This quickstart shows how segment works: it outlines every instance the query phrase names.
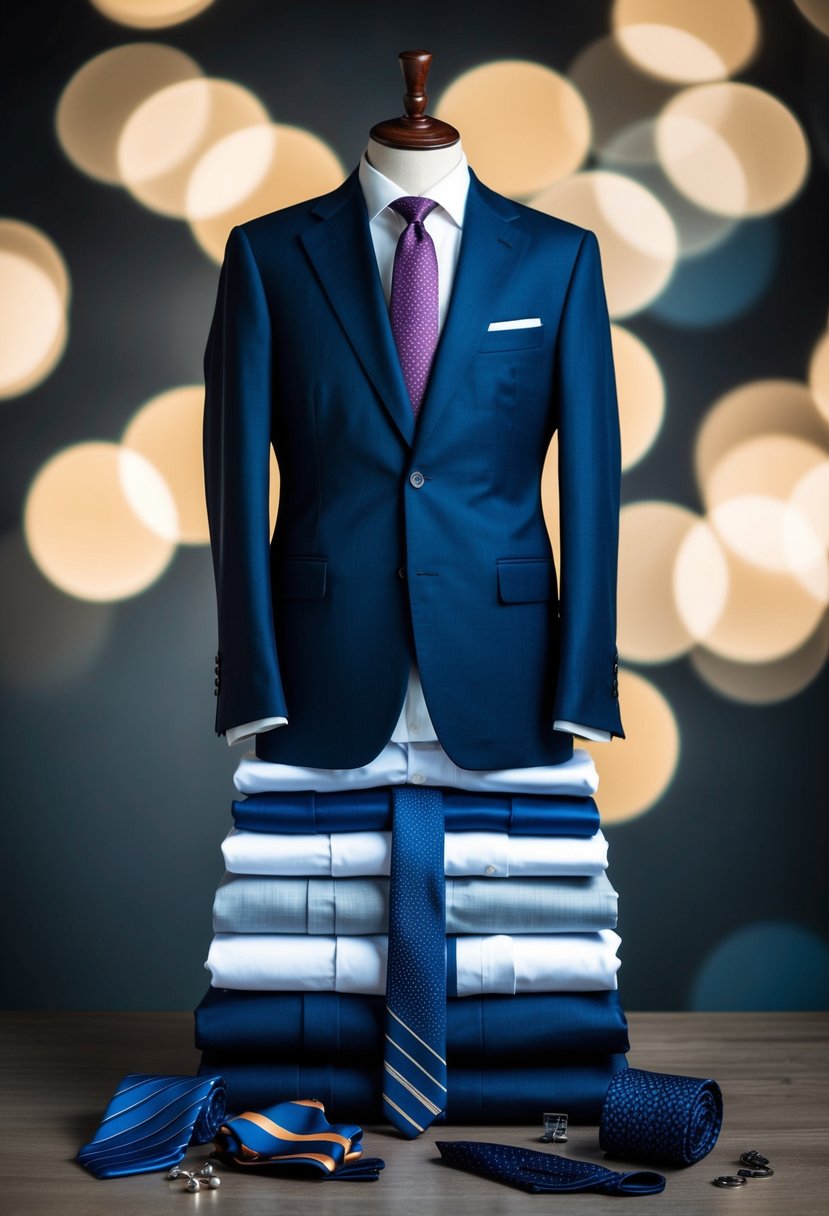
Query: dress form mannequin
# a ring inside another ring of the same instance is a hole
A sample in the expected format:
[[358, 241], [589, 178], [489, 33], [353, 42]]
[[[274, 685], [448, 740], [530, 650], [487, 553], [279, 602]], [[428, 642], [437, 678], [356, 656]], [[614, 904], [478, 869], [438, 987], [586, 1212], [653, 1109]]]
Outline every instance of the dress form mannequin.
[[448, 174], [459, 162], [463, 153], [460, 140], [446, 148], [423, 150], [392, 148], [370, 138], [366, 152], [369, 163], [386, 177], [395, 183], [408, 195], [419, 196], [428, 195], [430, 188]]
[[459, 133], [451, 125], [424, 114], [428, 98], [424, 87], [433, 55], [424, 51], [404, 51], [398, 56], [406, 87], [404, 98], [406, 115], [376, 124], [371, 130], [367, 152], [368, 161], [376, 169], [410, 195], [423, 195], [458, 164], [463, 154]]

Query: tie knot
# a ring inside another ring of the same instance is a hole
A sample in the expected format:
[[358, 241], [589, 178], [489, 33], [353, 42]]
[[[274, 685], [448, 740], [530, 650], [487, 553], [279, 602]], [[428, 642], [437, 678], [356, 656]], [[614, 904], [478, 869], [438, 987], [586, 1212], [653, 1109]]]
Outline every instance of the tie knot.
[[434, 200], [419, 196], [403, 196], [390, 204], [391, 208], [401, 215], [408, 224], [422, 222], [438, 204]]

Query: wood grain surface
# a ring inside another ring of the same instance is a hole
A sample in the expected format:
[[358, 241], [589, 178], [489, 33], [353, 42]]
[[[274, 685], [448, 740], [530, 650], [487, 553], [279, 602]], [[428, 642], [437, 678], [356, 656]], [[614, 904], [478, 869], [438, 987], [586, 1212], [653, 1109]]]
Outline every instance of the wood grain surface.
[[[619, 1210], [626, 1216], [660, 1212], [699, 1216], [707, 1212], [759, 1216], [824, 1216], [829, 1207], [829, 1014], [631, 1014], [631, 1066], [717, 1079], [724, 1090], [725, 1120], [718, 1145], [705, 1160], [687, 1169], [663, 1169], [669, 1182], [662, 1195], [625, 1199], [596, 1195], [534, 1196], [445, 1167], [434, 1148], [434, 1139], [476, 1139], [538, 1148], [541, 1125], [530, 1127], [446, 1127], [408, 1143], [383, 1128], [366, 1128], [365, 1151], [387, 1161], [379, 1182], [366, 1184], [288, 1180], [222, 1168], [222, 1188], [191, 1197], [162, 1173], [101, 1182], [86, 1174], [72, 1158], [93, 1131], [120, 1078], [128, 1072], [193, 1073], [199, 1058], [192, 1045], [192, 1015], [185, 1013], [25, 1013], [0, 1013], [2, 1101], [0, 1115], [5, 1164], [0, 1189], [0, 1210], [11, 1216], [47, 1213], [57, 1216], [147, 1216], [198, 1211], [198, 1216], [307, 1216], [309, 1202], [314, 1216], [493, 1216], [554, 1211], [583, 1216]], [[737, 1192], [712, 1186], [715, 1175], [735, 1172], [739, 1153], [757, 1147], [771, 1159], [775, 1176], [751, 1181]], [[564, 1154], [602, 1162], [595, 1128], [572, 1128]], [[205, 1154], [194, 1148], [187, 1158], [200, 1165]]]

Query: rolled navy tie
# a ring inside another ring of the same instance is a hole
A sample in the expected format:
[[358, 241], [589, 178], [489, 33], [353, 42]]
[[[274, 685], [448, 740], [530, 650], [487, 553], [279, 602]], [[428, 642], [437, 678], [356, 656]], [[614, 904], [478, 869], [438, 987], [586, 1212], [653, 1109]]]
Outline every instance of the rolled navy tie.
[[615, 1159], [681, 1165], [690, 1165], [705, 1157], [717, 1142], [723, 1115], [722, 1093], [717, 1081], [679, 1075], [656, 1073], [630, 1068], [616, 1074], [609, 1085], [602, 1110], [599, 1133], [600, 1148]]

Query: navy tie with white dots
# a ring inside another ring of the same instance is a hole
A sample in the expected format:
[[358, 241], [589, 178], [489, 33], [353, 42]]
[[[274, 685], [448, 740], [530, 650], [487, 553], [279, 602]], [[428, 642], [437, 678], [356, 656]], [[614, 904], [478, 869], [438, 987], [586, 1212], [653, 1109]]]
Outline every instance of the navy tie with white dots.
[[408, 1138], [415, 1138], [444, 1111], [446, 1104], [446, 970], [444, 840], [444, 805], [440, 790], [402, 785], [393, 790], [393, 805], [383, 1089], [384, 1115]]

